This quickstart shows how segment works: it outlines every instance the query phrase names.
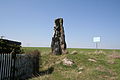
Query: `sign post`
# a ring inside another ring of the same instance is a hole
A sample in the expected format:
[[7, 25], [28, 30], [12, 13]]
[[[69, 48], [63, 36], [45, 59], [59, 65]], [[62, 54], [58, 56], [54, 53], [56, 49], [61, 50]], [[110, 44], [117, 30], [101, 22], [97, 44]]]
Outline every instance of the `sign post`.
[[98, 49], [98, 43], [100, 43], [100, 37], [93, 37], [93, 41], [96, 45], [96, 49]]

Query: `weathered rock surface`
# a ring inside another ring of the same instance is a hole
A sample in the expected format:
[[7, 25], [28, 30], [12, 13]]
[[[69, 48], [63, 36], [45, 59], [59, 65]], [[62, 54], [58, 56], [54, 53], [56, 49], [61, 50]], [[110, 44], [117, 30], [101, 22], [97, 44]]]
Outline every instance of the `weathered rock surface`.
[[88, 61], [93, 62], [98, 62], [94, 59], [90, 59], [92, 58], [88, 59]]
[[79, 53], [75, 50], [70, 53], [71, 54], [77, 54]]
[[72, 60], [65, 58], [62, 60], [63, 64], [63, 65], [70, 66], [72, 66], [74, 63]]
[[63, 25], [63, 19], [61, 18], [59, 18], [55, 20], [54, 33], [54, 34], [52, 38], [51, 47], [53, 55], [54, 54], [62, 54], [67, 53], [66, 46], [65, 37]]

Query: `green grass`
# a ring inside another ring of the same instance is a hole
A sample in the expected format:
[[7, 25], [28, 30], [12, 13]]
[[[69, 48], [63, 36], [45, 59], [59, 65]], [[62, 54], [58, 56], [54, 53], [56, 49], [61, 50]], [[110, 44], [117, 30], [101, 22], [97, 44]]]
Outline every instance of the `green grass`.
[[28, 53], [32, 51], [37, 50], [41, 52], [43, 56], [43, 54], [49, 54], [51, 49], [47, 47], [24, 47], [22, 48], [26, 54], [27, 53]]
[[[58, 55], [54, 55], [50, 54], [51, 49], [49, 48], [29, 47], [24, 47], [23, 49], [26, 53], [37, 49], [41, 52], [42, 58], [42, 64], [40, 68], [40, 71], [44, 71], [52, 67], [54, 68], [53, 72], [50, 74], [45, 74], [40, 76], [34, 77], [28, 80], [120, 80], [120, 58], [114, 58], [114, 55], [120, 56], [120, 50], [102, 49], [97, 50], [97, 53], [95, 49], [88, 49], [70, 48], [68, 49], [69, 53], [70, 53], [75, 50], [76, 51], [79, 53], [74, 55], [70, 54]], [[73, 60], [75, 62], [74, 65], [70, 66], [66, 66], [62, 64], [62, 60], [65, 58], [67, 58]], [[92, 59], [96, 60], [96, 62], [92, 62], [87, 59]], [[80, 68], [84, 68], [82, 70], [78, 69]]]

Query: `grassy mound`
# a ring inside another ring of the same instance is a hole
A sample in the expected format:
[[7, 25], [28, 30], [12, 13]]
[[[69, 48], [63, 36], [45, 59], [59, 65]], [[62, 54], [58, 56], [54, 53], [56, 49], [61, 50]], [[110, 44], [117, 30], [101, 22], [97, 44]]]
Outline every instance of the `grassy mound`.
[[[120, 50], [97, 50], [97, 51], [94, 49], [80, 49], [74, 48], [68, 49], [69, 53], [72, 53], [72, 51], [76, 51], [77, 53], [78, 54], [73, 54], [55, 55], [49, 54], [50, 52], [50, 48], [23, 48], [26, 52], [30, 50], [32, 50], [37, 49], [41, 51], [42, 57], [42, 63], [40, 69], [40, 76], [34, 77], [29, 80], [120, 80]], [[65, 57], [66, 58], [70, 59], [75, 62], [74, 63], [72, 66], [69, 66], [63, 65], [62, 61]]]

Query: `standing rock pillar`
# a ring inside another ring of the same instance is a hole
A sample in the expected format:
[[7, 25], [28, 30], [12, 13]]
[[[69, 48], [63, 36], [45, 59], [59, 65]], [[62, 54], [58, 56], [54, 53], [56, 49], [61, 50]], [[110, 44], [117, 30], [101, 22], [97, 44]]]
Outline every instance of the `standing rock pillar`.
[[67, 53], [66, 46], [65, 37], [63, 23], [63, 19], [61, 18], [59, 18], [55, 20], [54, 33], [54, 34], [52, 38], [51, 47], [53, 55], [54, 54], [62, 54]]

